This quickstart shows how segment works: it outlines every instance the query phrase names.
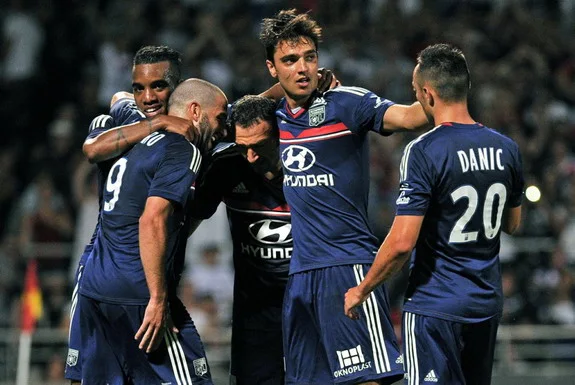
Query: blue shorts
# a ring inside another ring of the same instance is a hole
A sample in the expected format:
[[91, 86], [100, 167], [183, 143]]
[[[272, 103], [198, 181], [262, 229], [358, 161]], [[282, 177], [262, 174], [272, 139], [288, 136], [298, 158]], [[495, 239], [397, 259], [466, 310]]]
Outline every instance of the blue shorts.
[[82, 368], [80, 352], [81, 340], [80, 325], [78, 307], [78, 300], [79, 294], [78, 292], [80, 279], [82, 275], [84, 266], [83, 262], [89, 253], [90, 252], [85, 251], [81, 258], [76, 274], [76, 278], [71, 301], [68, 346], [68, 351], [65, 369], [65, 378], [71, 380], [80, 381], [82, 377]]
[[284, 385], [284, 360], [281, 330], [245, 330], [233, 329], [232, 342], [231, 366], [230, 373], [231, 375], [230, 384], [235, 385]]
[[500, 317], [495, 316], [485, 321], [474, 323], [462, 323], [416, 314], [409, 312], [403, 312], [403, 332], [407, 385], [413, 385], [420, 384], [425, 385], [434, 384], [467, 385], [487, 385], [491, 384], [491, 378], [496, 337]]
[[349, 384], [380, 380], [382, 384], [390, 384], [404, 377], [399, 350], [390, 316], [389, 305], [385, 289], [383, 285], [374, 290], [359, 312], [360, 320], [352, 320], [343, 314], [344, 296], [349, 287], [356, 286], [363, 278], [371, 265], [344, 265], [313, 270], [294, 274], [289, 277], [284, 300], [283, 317], [283, 332], [286, 367], [286, 384], [308, 385]]
[[170, 301], [170, 310], [175, 325], [179, 330], [179, 334], [167, 329], [163, 342], [157, 350], [148, 354], [138, 348], [138, 342], [133, 338], [143, 321], [146, 305], [121, 305], [105, 303], [80, 295], [80, 320], [82, 336], [83, 368], [82, 385], [118, 385], [126, 383], [141, 384], [213, 385], [203, 346], [195, 327], [180, 301]]

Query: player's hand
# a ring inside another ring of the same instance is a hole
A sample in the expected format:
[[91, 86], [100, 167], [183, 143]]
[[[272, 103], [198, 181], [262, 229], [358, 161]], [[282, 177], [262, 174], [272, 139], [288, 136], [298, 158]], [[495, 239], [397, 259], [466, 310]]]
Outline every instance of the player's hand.
[[160, 301], [152, 299], [151, 298], [146, 308], [144, 318], [141, 325], [134, 338], [139, 342], [139, 348], [147, 353], [151, 353], [158, 348], [164, 336], [165, 329], [169, 327], [173, 327], [168, 313], [167, 300]]
[[160, 128], [170, 132], [176, 133], [184, 136], [188, 141], [192, 141], [194, 137], [195, 129], [191, 121], [179, 117], [167, 115], [158, 115], [152, 119], [158, 119], [160, 124]]
[[350, 288], [345, 295], [344, 307], [344, 311], [345, 315], [351, 319], [356, 320], [360, 318], [360, 316], [357, 307], [363, 303], [367, 299], [368, 295], [363, 295], [361, 291], [358, 286]]
[[340, 85], [339, 81], [336, 77], [331, 70], [324, 68], [320, 68], [318, 71], [318, 86], [317, 88], [320, 93], [322, 93], [328, 90], [336, 87]]

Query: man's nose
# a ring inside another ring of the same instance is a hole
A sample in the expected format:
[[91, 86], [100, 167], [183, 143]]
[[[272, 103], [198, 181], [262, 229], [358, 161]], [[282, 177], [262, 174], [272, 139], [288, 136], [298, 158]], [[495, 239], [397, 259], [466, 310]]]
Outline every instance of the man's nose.
[[306, 62], [305, 58], [300, 58], [297, 63], [298, 67], [297, 65], [298, 72], [307, 72], [307, 71], [309, 67], [307, 62]]
[[155, 101], [156, 100], [156, 96], [155, 92], [151, 89], [145, 89], [144, 92], [144, 96], [143, 98], [145, 102]]
[[249, 148], [248, 149], [246, 155], [246, 159], [247, 159], [249, 163], [255, 163], [259, 158], [259, 156], [253, 149]]

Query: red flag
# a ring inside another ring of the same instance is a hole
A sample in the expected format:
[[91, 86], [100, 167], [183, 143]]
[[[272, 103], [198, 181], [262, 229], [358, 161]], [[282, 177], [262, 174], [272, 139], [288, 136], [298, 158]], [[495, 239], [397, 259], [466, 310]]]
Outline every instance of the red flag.
[[26, 272], [24, 289], [22, 297], [21, 306], [22, 311], [21, 318], [21, 330], [24, 332], [32, 332], [35, 328], [37, 320], [41, 318], [43, 313], [42, 304], [42, 296], [38, 280], [37, 263], [35, 260], [30, 260], [28, 263]]

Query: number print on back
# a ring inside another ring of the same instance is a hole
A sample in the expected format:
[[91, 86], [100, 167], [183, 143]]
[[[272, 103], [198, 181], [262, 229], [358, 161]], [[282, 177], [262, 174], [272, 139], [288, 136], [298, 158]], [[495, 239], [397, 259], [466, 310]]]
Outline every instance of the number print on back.
[[[463, 231], [475, 213], [478, 206], [478, 192], [473, 186], [467, 185], [458, 188], [451, 193], [451, 198], [454, 203], [463, 198], [467, 199], [468, 204], [466, 209], [462, 216], [458, 219], [450, 234], [449, 243], [463, 243], [477, 241], [479, 231]], [[500, 183], [494, 183], [488, 189], [483, 207], [482, 220], [485, 237], [492, 240], [498, 234], [501, 227], [502, 217], [503, 211], [507, 196], [507, 192], [505, 186]], [[498, 204], [496, 208], [496, 216], [494, 226], [492, 222], [495, 197], [498, 197]]]

